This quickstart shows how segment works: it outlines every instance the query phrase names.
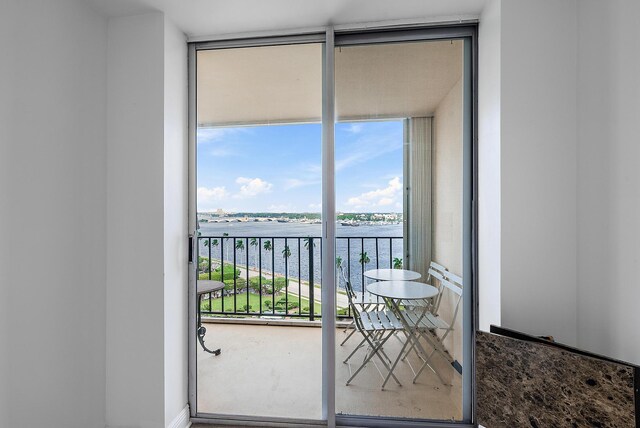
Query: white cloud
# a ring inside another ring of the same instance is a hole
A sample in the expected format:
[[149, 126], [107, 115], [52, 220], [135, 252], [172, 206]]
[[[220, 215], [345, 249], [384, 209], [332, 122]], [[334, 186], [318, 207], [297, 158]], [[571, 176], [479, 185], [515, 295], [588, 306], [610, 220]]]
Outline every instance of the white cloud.
[[197, 131], [197, 144], [200, 146], [198, 150], [200, 154], [215, 157], [222, 157], [237, 156], [241, 154], [237, 148], [238, 139], [233, 137], [239, 134], [246, 134], [252, 132], [247, 128], [230, 128], [199, 128]]
[[288, 190], [300, 187], [318, 184], [320, 183], [320, 180], [304, 180], [293, 178], [294, 179], [289, 179], [285, 180], [284, 190]]
[[388, 183], [387, 187], [378, 189], [363, 193], [357, 196], [352, 197], [348, 199], [347, 204], [349, 206], [356, 210], [361, 210], [372, 209], [389, 206], [394, 204], [398, 204], [397, 198], [402, 194], [402, 183], [399, 177], [393, 177]]
[[260, 194], [269, 193], [273, 187], [271, 183], [265, 181], [259, 178], [253, 178], [239, 177], [236, 179], [236, 183], [241, 185], [239, 193], [234, 196], [237, 198], [245, 198], [252, 197], [256, 196]]
[[232, 150], [228, 148], [220, 147], [216, 147], [209, 152], [210, 155], [214, 157], [226, 157], [236, 155], [236, 153]]
[[306, 172], [313, 174], [321, 174], [322, 170], [322, 166], [321, 164], [313, 163], [305, 163], [301, 165], [302, 169], [306, 170]]
[[227, 197], [227, 193], [225, 188], [226, 187], [223, 186], [219, 187], [210, 188], [204, 187], [197, 187], [197, 193], [198, 201], [199, 203], [206, 202], [221, 200]]
[[359, 133], [363, 130], [364, 126], [363, 124], [359, 123], [354, 123], [350, 124], [349, 128], [347, 128], [347, 132], [354, 134], [358, 134]]
[[198, 144], [202, 144], [215, 142], [221, 140], [225, 136], [234, 133], [234, 128], [199, 128], [197, 131], [197, 140]]
[[288, 203], [286, 204], [274, 204], [270, 205], [267, 209], [268, 212], [288, 212], [293, 211], [293, 207], [292, 204]]
[[310, 210], [315, 211], [321, 211], [322, 207], [321, 203], [310, 203], [308, 206]]
[[285, 190], [287, 190], [295, 188], [304, 186], [305, 182], [303, 180], [297, 179], [293, 178], [295, 179], [289, 179], [285, 180], [285, 184], [284, 186]]
[[401, 150], [403, 145], [402, 136], [395, 133], [378, 134], [372, 133], [363, 133], [354, 144], [349, 145], [339, 157], [336, 157], [335, 166], [336, 171], [340, 171], [353, 165], [359, 164], [388, 154], [397, 150]]

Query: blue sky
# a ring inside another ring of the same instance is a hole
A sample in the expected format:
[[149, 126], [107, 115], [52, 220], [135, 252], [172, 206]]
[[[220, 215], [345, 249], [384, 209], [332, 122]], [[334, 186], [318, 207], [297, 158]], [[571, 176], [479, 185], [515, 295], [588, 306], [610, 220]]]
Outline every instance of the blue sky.
[[[321, 124], [300, 124], [226, 128], [202, 128], [198, 130], [198, 212], [220, 209], [231, 212], [245, 211], [254, 212], [321, 212]], [[402, 153], [403, 129], [401, 121], [340, 123], [336, 124], [336, 210], [343, 212], [402, 212]]]

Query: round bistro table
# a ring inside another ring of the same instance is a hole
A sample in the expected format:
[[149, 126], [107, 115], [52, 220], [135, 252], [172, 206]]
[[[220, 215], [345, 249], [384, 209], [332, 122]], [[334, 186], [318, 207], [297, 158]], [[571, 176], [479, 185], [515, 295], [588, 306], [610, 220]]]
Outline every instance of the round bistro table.
[[420, 278], [421, 274], [417, 272], [409, 270], [401, 269], [375, 269], [371, 270], [364, 271], [364, 276], [370, 279], [378, 281], [412, 281]]
[[[412, 281], [380, 281], [369, 284], [366, 288], [368, 292], [374, 295], [381, 297], [391, 309], [401, 323], [407, 340], [400, 351], [389, 372], [383, 383], [382, 388], [384, 387], [391, 376], [400, 359], [402, 358], [404, 351], [409, 343], [413, 343], [413, 346], [423, 355], [427, 355], [419, 341], [418, 325], [412, 326], [410, 322], [406, 317], [403, 310], [400, 309], [400, 303], [409, 300], [419, 300], [428, 299], [436, 296], [439, 292], [436, 287], [423, 283]], [[419, 319], [422, 319], [426, 311], [426, 306]]]

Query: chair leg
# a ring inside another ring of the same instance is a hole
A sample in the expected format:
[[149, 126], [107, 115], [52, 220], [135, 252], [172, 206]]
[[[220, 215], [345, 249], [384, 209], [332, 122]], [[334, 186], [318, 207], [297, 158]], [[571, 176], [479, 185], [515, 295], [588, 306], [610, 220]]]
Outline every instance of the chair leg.
[[[398, 363], [399, 359], [396, 359], [396, 360], [390, 368], [388, 368], [389, 372], [382, 385], [382, 389], [384, 390], [384, 388], [389, 379]], [[410, 341], [408, 339], [404, 344], [399, 354], [400, 356], [404, 351], [404, 350]]]
[[391, 335], [394, 332], [390, 331], [388, 335], [379, 341], [377, 345], [372, 342], [370, 337], [365, 337], [366, 342], [370, 345], [370, 352], [366, 355], [364, 360], [362, 364], [351, 377], [347, 380], [346, 385], [349, 385], [350, 383], [359, 373], [373, 357], [377, 355], [380, 360], [385, 368], [389, 371], [384, 383], [383, 388], [386, 383], [391, 376], [399, 386], [402, 386], [396, 376], [392, 373], [392, 369], [378, 353], [382, 346]]
[[437, 353], [441, 354], [446, 359], [445, 355], [443, 353], [442, 349], [442, 344], [439, 340], [433, 341], [427, 336], [428, 332], [422, 335], [427, 343], [433, 347], [433, 351], [425, 358], [423, 363], [421, 367], [414, 377], [412, 381], [415, 385], [417, 379], [427, 366], [430, 368], [444, 385], [449, 385], [444, 380], [440, 374], [434, 367], [429, 364], [434, 354]]
[[[355, 327], [350, 333], [340, 344], [340, 346], [342, 346], [355, 334], [356, 330]], [[345, 327], [345, 331], [346, 333], [346, 329]]]
[[349, 355], [349, 356], [342, 362], [346, 364], [355, 353], [364, 345], [365, 341], [364, 338], [354, 349]]

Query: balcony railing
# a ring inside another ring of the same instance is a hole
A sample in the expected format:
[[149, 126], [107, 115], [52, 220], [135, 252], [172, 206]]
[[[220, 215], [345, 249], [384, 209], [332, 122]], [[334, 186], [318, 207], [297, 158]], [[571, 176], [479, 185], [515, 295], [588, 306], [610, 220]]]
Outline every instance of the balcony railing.
[[[250, 317], [271, 317], [313, 320], [321, 315], [322, 259], [322, 239], [318, 237], [292, 237], [288, 236], [254, 237], [221, 235], [223, 236], [198, 236], [198, 279], [222, 280], [226, 285], [223, 290], [204, 296], [201, 303], [201, 313], [205, 316]], [[401, 264], [403, 248], [402, 237], [336, 237], [336, 263], [342, 266], [347, 278], [355, 289], [364, 293], [364, 271], [368, 269], [397, 267]], [[351, 318], [342, 278], [337, 276], [336, 313], [339, 318]]]

